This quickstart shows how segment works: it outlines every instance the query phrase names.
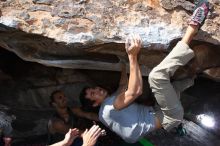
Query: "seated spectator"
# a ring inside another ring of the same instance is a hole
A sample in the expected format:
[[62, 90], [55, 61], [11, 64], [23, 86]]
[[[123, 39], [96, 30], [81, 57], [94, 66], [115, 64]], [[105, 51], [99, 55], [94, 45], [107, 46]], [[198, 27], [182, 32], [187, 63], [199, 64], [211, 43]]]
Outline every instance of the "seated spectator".
[[[85, 112], [78, 107], [69, 107], [67, 104], [67, 98], [64, 93], [64, 92], [60, 90], [56, 90], [51, 94], [50, 101], [50, 105], [54, 107], [56, 111], [56, 112], [50, 120], [49, 119], [48, 126], [49, 133], [48, 142], [49, 144], [62, 140], [70, 128], [74, 128], [75, 127], [79, 128], [79, 125], [77, 125], [79, 118], [80, 117], [88, 119], [97, 121], [99, 119], [98, 118], [97, 114], [92, 113], [88, 112]], [[73, 142], [78, 144], [75, 145], [82, 143], [82, 140], [78, 138]]]

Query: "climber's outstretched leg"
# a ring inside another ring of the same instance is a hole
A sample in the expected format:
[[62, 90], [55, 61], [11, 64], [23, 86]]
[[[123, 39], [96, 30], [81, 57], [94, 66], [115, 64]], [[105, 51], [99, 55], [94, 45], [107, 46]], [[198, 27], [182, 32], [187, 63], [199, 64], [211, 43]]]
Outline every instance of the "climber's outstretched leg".
[[170, 81], [170, 77], [173, 76], [174, 72], [181, 66], [183, 66], [191, 60], [194, 56], [194, 51], [189, 48], [189, 44], [203, 23], [208, 13], [208, 4], [207, 0], [200, 0], [192, 16], [191, 20], [184, 36], [181, 41], [177, 44], [164, 60], [157, 66], [153, 69], [149, 75], [149, 83], [153, 93], [164, 115], [164, 116], [161, 122], [164, 129], [168, 130], [168, 131], [175, 127], [178, 127], [182, 122], [184, 113], [183, 108], [180, 101], [178, 97], [177, 91], [175, 89], [173, 85]]

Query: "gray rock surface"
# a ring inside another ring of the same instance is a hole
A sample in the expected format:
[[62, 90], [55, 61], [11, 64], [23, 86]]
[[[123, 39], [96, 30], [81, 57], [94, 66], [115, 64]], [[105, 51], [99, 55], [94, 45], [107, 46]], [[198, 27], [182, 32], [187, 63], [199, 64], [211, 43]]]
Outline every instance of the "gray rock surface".
[[[97, 1], [89, 0], [84, 1], [80, 0], [67, 0], [63, 1], [59, 0], [55, 1], [49, 0], [23, 0], [13, 1], [8, 0], [0, 2], [0, 46], [3, 48], [13, 52], [23, 59], [27, 61], [37, 62], [49, 66], [55, 66], [63, 68], [74, 68], [104, 70], [113, 70], [120, 71], [119, 59], [125, 58], [124, 43], [126, 36], [131, 33], [136, 33], [140, 34], [143, 40], [143, 48], [142, 55], [145, 59], [141, 62], [144, 75], [148, 75], [149, 71], [162, 60], [163, 57], [166, 56], [169, 47], [172, 42], [181, 38], [184, 33], [187, 26], [187, 22], [190, 17], [194, 6], [193, 1], [179, 0], [172, 1], [170, 0], [131, 1], [123, 0], [116, 1], [102, 0]], [[220, 36], [219, 25], [219, 15], [220, 7], [218, 2], [211, 0], [211, 13], [195, 39], [207, 43], [219, 45]], [[151, 58], [148, 60], [145, 58]]]

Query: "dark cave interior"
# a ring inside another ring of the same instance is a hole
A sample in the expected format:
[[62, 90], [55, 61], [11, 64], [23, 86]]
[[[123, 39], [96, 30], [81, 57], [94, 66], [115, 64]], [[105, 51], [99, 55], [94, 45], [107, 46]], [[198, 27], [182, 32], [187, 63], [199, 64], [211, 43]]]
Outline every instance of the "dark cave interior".
[[[117, 87], [120, 76], [120, 72], [108, 71], [86, 70], [75, 70], [52, 67], [45, 66], [34, 62], [28, 62], [21, 59], [13, 53], [1, 48], [0, 51], [0, 87], [1, 109], [16, 116], [16, 120], [13, 121], [13, 126], [15, 138], [14, 145], [23, 144], [25, 140], [26, 143], [40, 140], [43, 144], [46, 139], [46, 123], [48, 119], [53, 111], [49, 106], [47, 102], [48, 100], [48, 95], [53, 89], [58, 88], [64, 89], [68, 92], [73, 92], [80, 89], [85, 85], [87, 81], [93, 84], [99, 85], [114, 91]], [[188, 121], [192, 121], [196, 125], [202, 128], [202, 130], [212, 134], [215, 138], [219, 139], [220, 127], [219, 129], [220, 113], [219, 107], [220, 99], [220, 83], [199, 75], [195, 82], [195, 84], [184, 92], [181, 99], [185, 112], [185, 119]], [[214, 127], [206, 127], [197, 119], [198, 115], [206, 115], [204, 114], [214, 117], [215, 123]], [[146, 137], [155, 144], [157, 144], [160, 138], [168, 138], [171, 136], [163, 133], [158, 136], [154, 134]], [[192, 133], [190, 138], [188, 138], [184, 144], [194, 143], [194, 145], [200, 145], [198, 141], [205, 137], [201, 135], [193, 138]], [[83, 75], [83, 79], [74, 80], [68, 81], [67, 79], [59, 80], [59, 76], [76, 76], [79, 74]], [[118, 142], [109, 142], [109, 145], [114, 145], [122, 140], [113, 134], [114, 139]], [[150, 94], [146, 87], [144, 91], [143, 98], [148, 96]], [[144, 77], [144, 85], [148, 87], [147, 77]], [[168, 144], [172, 142], [168, 140], [164, 143]], [[79, 102], [76, 96], [74, 101]], [[40, 125], [35, 123], [41, 121]], [[30, 98], [24, 96], [33, 96]], [[64, 70], [68, 70], [66, 74]], [[108, 141], [107, 137], [104, 141]], [[22, 96], [24, 99], [20, 100]], [[174, 139], [178, 142], [177, 138]], [[42, 94], [46, 93], [46, 95]]]

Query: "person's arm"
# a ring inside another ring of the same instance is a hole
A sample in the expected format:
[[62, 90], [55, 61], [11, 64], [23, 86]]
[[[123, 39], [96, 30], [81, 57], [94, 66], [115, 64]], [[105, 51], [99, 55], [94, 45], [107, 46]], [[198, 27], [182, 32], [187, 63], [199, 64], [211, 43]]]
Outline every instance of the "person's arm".
[[85, 118], [90, 120], [99, 121], [98, 116], [98, 114], [90, 112], [86, 112], [84, 111], [79, 107], [74, 107], [73, 109], [72, 107], [72, 112], [78, 116], [81, 117]]
[[122, 109], [126, 107], [135, 100], [138, 96], [142, 94], [143, 83], [142, 82], [142, 77], [137, 59], [137, 56], [140, 50], [141, 46], [141, 40], [139, 36], [132, 36], [130, 40], [126, 39], [126, 43], [125, 45], [126, 51], [128, 55], [130, 68], [130, 73], [128, 85], [128, 89], [126, 91], [122, 91], [122, 92], [118, 94], [114, 102], [114, 108], [118, 110]]
[[69, 129], [68, 133], [66, 133], [65, 138], [61, 141], [51, 145], [49, 146], [70, 146], [73, 142], [75, 139], [75, 138], [79, 136], [79, 130], [76, 128], [72, 129]]
[[88, 130], [87, 128], [82, 135], [83, 141], [83, 145], [81, 146], [94, 146], [96, 143], [99, 137], [106, 134], [104, 129], [103, 131], [98, 125], [94, 125]]

